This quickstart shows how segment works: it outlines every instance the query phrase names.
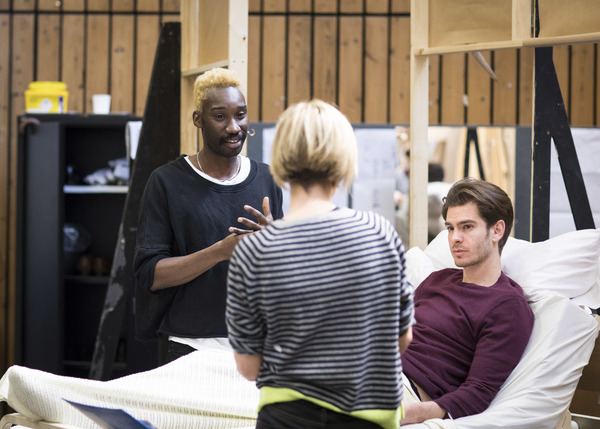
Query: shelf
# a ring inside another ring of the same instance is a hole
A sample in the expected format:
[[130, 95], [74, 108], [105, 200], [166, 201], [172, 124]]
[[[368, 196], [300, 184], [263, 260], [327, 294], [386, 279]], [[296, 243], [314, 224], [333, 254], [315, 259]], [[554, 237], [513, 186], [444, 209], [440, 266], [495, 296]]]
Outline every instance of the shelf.
[[[600, 41], [600, 21], [596, 18], [600, 12], [600, 2], [592, 0], [572, 0], [568, 2], [561, 0], [545, 0], [534, 7], [531, 0], [431, 0], [425, 1], [411, 0], [411, 43], [413, 56], [439, 55], [484, 50], [512, 49], [527, 47], [544, 47], [585, 43], [596, 43]], [[539, 35], [533, 25], [537, 20]]]
[[[76, 166], [80, 177], [108, 166], [111, 160], [126, 157], [125, 129], [128, 121], [140, 119], [129, 115], [97, 115], [60, 114], [56, 115], [25, 115], [18, 119], [36, 119], [39, 123], [35, 126], [27, 127], [19, 145], [18, 170], [23, 186], [19, 190], [18, 219], [23, 223], [18, 229], [19, 256], [19, 290], [24, 291], [18, 305], [23, 315], [23, 323], [18, 334], [21, 339], [19, 365], [63, 375], [87, 378], [89, 374], [89, 363], [83, 362], [92, 359], [107, 292], [110, 282], [110, 266], [114, 255], [124, 208], [129, 190], [123, 181], [110, 181], [111, 185], [87, 185], [82, 181], [68, 181], [65, 176], [67, 166]], [[80, 253], [64, 251], [65, 224], [79, 225], [89, 238], [85, 252]], [[126, 328], [114, 334], [123, 344], [120, 355], [124, 361], [133, 339]], [[126, 368], [117, 372], [122, 374], [135, 368]], [[89, 260], [80, 260], [85, 255]]]
[[63, 188], [64, 193], [71, 194], [127, 194], [129, 187], [126, 185], [65, 185]]
[[477, 51], [485, 51], [502, 49], [513, 48], [520, 48], [524, 46], [524, 41], [508, 41], [494, 42], [462, 44], [447, 46], [441, 46], [422, 48], [415, 48], [413, 51], [415, 56], [420, 56], [439, 55], [453, 53], [459, 53]]
[[88, 284], [93, 285], [107, 285], [109, 281], [109, 276], [97, 276], [89, 275], [85, 276], [81, 275], [65, 275], [64, 277], [65, 281], [76, 283]]
[[600, 32], [586, 34], [531, 38], [530, 39], [477, 43], [469, 43], [446, 46], [439, 46], [423, 48], [414, 48], [414, 56], [444, 55], [444, 54], [470, 52], [473, 51], [488, 51], [512, 48], [535, 47], [542, 47], [558, 45], [563, 45], [583, 43], [596, 43], [600, 41]]
[[195, 67], [189, 69], [183, 70], [181, 72], [182, 77], [195, 77], [207, 71], [217, 67], [224, 68], [229, 68], [229, 60], [224, 60], [220, 61], [201, 66]]

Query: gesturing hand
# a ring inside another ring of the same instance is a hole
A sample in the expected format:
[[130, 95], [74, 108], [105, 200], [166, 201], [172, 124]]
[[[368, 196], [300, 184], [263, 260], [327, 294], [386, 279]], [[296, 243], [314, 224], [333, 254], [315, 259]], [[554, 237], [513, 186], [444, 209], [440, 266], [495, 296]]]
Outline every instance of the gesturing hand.
[[261, 230], [273, 222], [273, 218], [270, 208], [269, 197], [264, 197], [262, 204], [263, 213], [251, 206], [245, 204], [244, 209], [249, 213], [255, 217], [258, 221], [254, 221], [244, 217], [237, 218], [238, 222], [251, 229], [243, 229], [235, 227], [229, 227], [229, 232], [237, 234], [246, 234]]

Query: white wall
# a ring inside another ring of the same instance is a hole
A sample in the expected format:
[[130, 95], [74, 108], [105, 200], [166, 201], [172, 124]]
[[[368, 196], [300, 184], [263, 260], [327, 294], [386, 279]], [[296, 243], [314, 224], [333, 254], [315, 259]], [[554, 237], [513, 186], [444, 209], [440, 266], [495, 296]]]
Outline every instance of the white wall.
[[[594, 217], [596, 229], [600, 227], [600, 129], [582, 128], [572, 128], [572, 134], [588, 197]], [[556, 151], [554, 149], [551, 160], [551, 172], [550, 187], [551, 191], [550, 202], [550, 238], [576, 229], [566, 191]]]

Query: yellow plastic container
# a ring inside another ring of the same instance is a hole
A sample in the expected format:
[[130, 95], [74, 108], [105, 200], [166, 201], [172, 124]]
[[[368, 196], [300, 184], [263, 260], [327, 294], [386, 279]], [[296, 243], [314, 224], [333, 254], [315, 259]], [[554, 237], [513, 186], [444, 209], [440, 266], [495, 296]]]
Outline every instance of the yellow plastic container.
[[40, 81], [35, 81], [30, 83], [28, 88], [25, 92], [25, 98], [26, 112], [31, 113], [63, 113], [67, 112], [68, 94], [66, 87], [66, 83], [62, 82]]

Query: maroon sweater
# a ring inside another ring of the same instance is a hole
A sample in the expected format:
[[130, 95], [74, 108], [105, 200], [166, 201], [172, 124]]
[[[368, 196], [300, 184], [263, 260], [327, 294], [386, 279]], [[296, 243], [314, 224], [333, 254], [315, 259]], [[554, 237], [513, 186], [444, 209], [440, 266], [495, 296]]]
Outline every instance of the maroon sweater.
[[533, 327], [534, 317], [520, 286], [503, 274], [494, 285], [487, 287], [462, 282], [462, 269], [445, 269], [432, 273], [415, 291], [414, 302], [416, 323], [413, 327], [413, 340], [402, 358], [404, 373], [425, 391], [434, 401], [454, 418], [480, 413], [487, 408], [506, 379], [518, 363], [528, 342]]

